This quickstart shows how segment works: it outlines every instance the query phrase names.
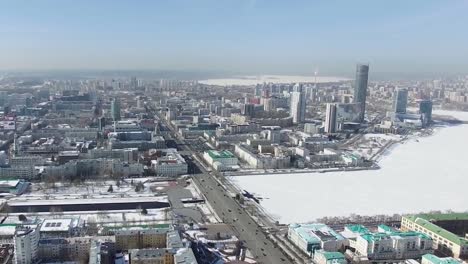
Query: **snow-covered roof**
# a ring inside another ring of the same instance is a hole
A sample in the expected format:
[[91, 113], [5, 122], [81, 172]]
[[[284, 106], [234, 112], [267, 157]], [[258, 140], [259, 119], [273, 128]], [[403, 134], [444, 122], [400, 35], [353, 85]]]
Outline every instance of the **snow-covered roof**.
[[15, 224], [3, 224], [1, 225], [0, 226], [0, 236], [13, 236], [15, 234], [16, 226]]
[[73, 219], [46, 219], [42, 224], [40, 231], [43, 232], [64, 232], [69, 231], [72, 225], [72, 223]]

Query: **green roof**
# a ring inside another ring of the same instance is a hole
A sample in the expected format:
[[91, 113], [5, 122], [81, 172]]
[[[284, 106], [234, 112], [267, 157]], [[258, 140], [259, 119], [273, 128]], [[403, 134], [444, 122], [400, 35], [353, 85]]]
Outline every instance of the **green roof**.
[[320, 251], [321, 255], [322, 253], [326, 259], [327, 260], [344, 259], [345, 259], [345, 257], [342, 253], [338, 252], [334, 252]]
[[417, 236], [424, 239], [431, 239], [431, 237], [423, 233], [410, 231], [412, 232], [403, 232], [393, 231], [395, 232], [375, 233], [361, 234], [361, 237], [365, 239], [366, 241], [370, 242], [375, 241], [379, 241], [383, 239], [387, 239], [393, 236], [408, 237], [412, 237]]
[[212, 159], [229, 158], [233, 158], [235, 157], [231, 152], [226, 150], [220, 151], [208, 150], [207, 152]]
[[362, 225], [346, 225], [346, 228], [353, 232], [353, 233], [364, 234], [370, 233], [370, 232], [367, 228]]
[[461, 264], [462, 262], [453, 258], [449, 257], [444, 258], [440, 258], [434, 255], [430, 254], [426, 254], [422, 256], [422, 259], [425, 259], [429, 261], [434, 264]]
[[455, 220], [468, 220], [468, 213], [453, 213], [451, 214], [423, 214], [419, 215], [407, 216], [405, 218], [444, 238], [460, 246], [463, 245], [468, 245], [468, 240], [453, 233], [443, 228], [438, 226], [430, 221]]
[[417, 215], [417, 217], [427, 219], [425, 220], [434, 221], [438, 221], [457, 220], [468, 220], [468, 213], [447, 213], [445, 214], [421, 214]]
[[394, 229], [386, 225], [382, 224], [377, 227], [381, 229], [385, 231], [383, 232], [391, 233], [395, 231]]

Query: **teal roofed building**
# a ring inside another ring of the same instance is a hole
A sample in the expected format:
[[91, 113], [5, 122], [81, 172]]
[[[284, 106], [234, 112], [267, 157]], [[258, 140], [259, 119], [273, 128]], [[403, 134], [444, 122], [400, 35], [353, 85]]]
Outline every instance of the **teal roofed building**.
[[468, 237], [465, 236], [468, 229], [468, 213], [448, 213], [446, 214], [421, 214], [402, 217], [401, 228], [404, 230], [409, 230], [421, 232], [431, 237], [434, 241], [433, 248], [438, 250], [449, 256], [452, 256], [456, 258], [468, 258]]
[[315, 252], [314, 257], [313, 259], [316, 264], [346, 264], [347, 262], [344, 255], [342, 253], [338, 252], [329, 252], [321, 250], [319, 250]]
[[443, 257], [445, 258], [438, 257], [432, 254], [427, 254], [422, 256], [421, 264], [459, 264], [464, 263], [461, 261], [451, 257]]
[[288, 236], [289, 240], [306, 253], [311, 255], [317, 250], [321, 249], [332, 252], [337, 251], [341, 249], [346, 245], [347, 241], [343, 236], [324, 224], [318, 223], [314, 223], [312, 224], [290, 224], [288, 231]]
[[233, 169], [237, 168], [238, 164], [238, 160], [236, 156], [232, 153], [230, 151], [224, 150], [225, 151], [207, 150], [209, 151], [205, 151], [203, 157], [206, 162], [216, 170], [219, 171], [233, 170]]
[[371, 233], [369, 229], [368, 229], [362, 225], [356, 224], [358, 225], [346, 225], [343, 232], [341, 232], [341, 235], [345, 237], [348, 241], [348, 245], [353, 248], [356, 248], [356, 241], [358, 236], [365, 234]]
[[364, 257], [373, 260], [379, 260], [394, 261], [408, 259], [419, 259], [422, 255], [434, 252], [433, 251], [432, 246], [432, 238], [425, 234], [418, 232], [404, 232], [395, 230], [392, 228], [381, 224], [378, 228], [379, 232], [375, 233], [363, 233], [358, 235], [354, 245], [357, 253], [360, 257]]

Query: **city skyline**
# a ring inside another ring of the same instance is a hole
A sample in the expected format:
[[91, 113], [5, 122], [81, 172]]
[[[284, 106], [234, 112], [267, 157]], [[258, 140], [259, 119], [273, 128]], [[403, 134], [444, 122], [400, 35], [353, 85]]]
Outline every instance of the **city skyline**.
[[32, 2], [22, 1], [5, 1], [0, 12], [0, 32], [2, 39], [0, 46], [0, 70], [159, 70], [210, 71], [232, 73], [254, 73], [312, 74], [317, 67], [320, 74], [335, 75], [345, 75], [350, 73], [349, 68], [356, 63], [369, 63], [376, 73], [434, 73], [439, 74], [462, 73], [468, 64], [467, 38], [461, 33], [468, 20], [462, 15], [468, 8], [467, 1], [393, 1], [389, 3], [376, 3], [372, 1], [361, 1], [357, 3], [316, 2], [296, 1], [287, 4], [279, 1], [201, 1], [139, 2], [121, 1], [81, 2], [51, 1]]

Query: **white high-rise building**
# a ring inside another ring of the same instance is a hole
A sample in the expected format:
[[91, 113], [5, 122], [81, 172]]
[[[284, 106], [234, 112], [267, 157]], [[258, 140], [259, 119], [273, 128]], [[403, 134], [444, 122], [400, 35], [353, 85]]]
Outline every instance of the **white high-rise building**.
[[29, 264], [34, 263], [37, 259], [38, 255], [39, 233], [39, 229], [36, 227], [31, 227], [21, 227], [16, 230], [14, 238], [14, 255], [15, 253], [14, 262], [16, 264]]
[[296, 123], [301, 123], [305, 121], [306, 105], [306, 98], [305, 93], [301, 90], [303, 89], [298, 89], [294, 88], [295, 91], [291, 93], [291, 104], [290, 113], [293, 118], [293, 123], [298, 124]]
[[326, 109], [326, 114], [324, 131], [327, 133], [335, 133], [336, 131], [336, 126], [337, 106], [336, 104], [328, 103]]

